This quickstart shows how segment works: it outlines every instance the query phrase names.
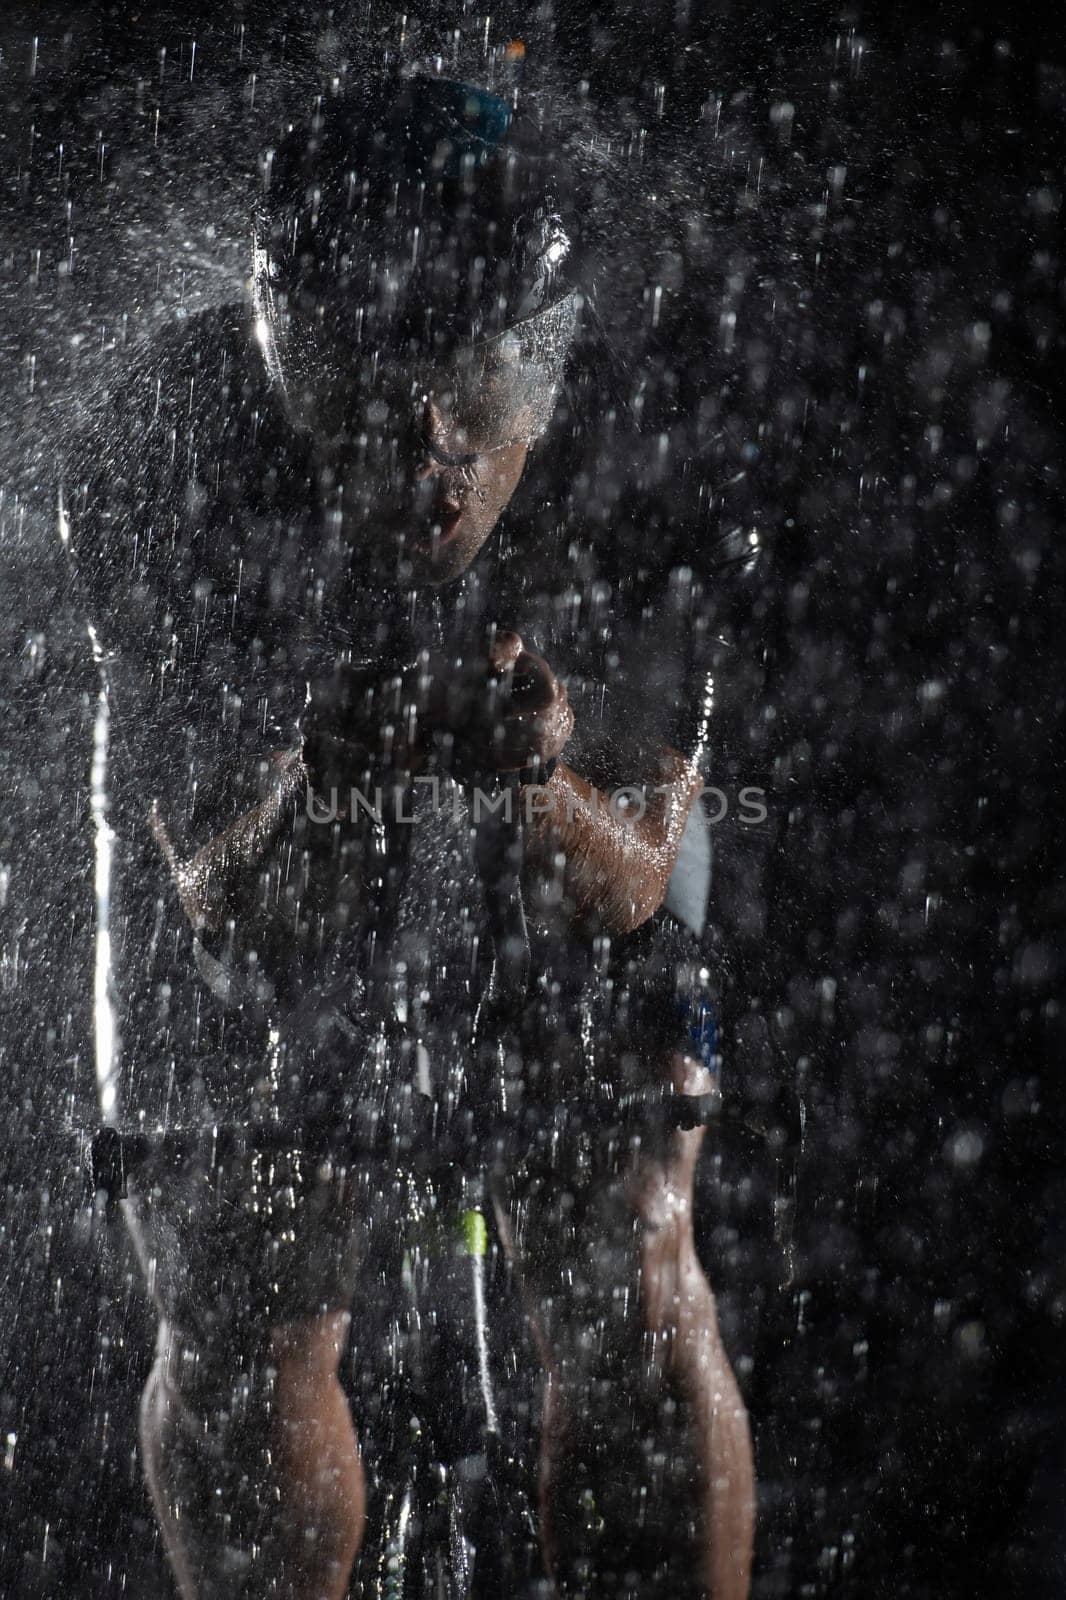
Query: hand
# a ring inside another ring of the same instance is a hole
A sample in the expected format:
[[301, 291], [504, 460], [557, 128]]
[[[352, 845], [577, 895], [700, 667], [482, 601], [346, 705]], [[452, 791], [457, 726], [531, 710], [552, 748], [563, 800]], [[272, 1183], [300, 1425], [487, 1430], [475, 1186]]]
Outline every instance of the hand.
[[372, 770], [417, 771], [424, 765], [435, 735], [451, 735], [457, 767], [473, 766], [505, 773], [558, 757], [574, 729], [566, 689], [543, 658], [525, 650], [519, 634], [504, 630], [496, 633], [486, 661], [463, 670], [444, 658], [388, 675], [375, 667], [338, 664], [330, 675], [312, 685], [311, 702], [302, 721], [303, 754], [316, 789], [345, 788]]
[[574, 721], [565, 686], [542, 657], [526, 651], [519, 634], [502, 630], [495, 635], [486, 666], [447, 678], [437, 677], [430, 692], [427, 715], [437, 728], [452, 733], [460, 766], [467, 763], [499, 772], [517, 771], [538, 762], [543, 764], [558, 757], [571, 735]]

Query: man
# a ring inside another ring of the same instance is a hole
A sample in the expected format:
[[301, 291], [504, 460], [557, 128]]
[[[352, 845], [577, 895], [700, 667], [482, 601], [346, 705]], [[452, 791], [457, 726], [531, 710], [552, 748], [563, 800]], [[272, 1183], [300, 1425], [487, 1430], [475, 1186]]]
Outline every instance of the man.
[[[699, 828], [685, 831], [699, 786], [702, 710], [684, 634], [638, 659], [661, 622], [667, 551], [643, 551], [611, 615], [607, 573], [626, 561], [609, 534], [632, 432], [590, 379], [577, 273], [581, 181], [566, 179], [536, 117], [479, 88], [419, 73], [328, 100], [267, 159], [255, 244], [253, 317], [234, 311], [189, 326], [120, 376], [64, 503], [65, 532], [91, 608], [106, 687], [97, 728], [98, 1072], [105, 1119], [140, 1131], [270, 1127], [292, 1135], [268, 1156], [248, 1136], [221, 1153], [208, 1133], [192, 1151], [172, 1136], [131, 1180], [125, 1214], [160, 1314], [159, 1351], [141, 1406], [145, 1466], [171, 1563], [185, 1600], [222, 1596], [342, 1597], [361, 1541], [366, 1497], [360, 1451], [337, 1373], [359, 1295], [361, 1241], [388, 1216], [387, 1186], [337, 1153], [369, 1104], [393, 1105], [413, 1071], [383, 1019], [403, 1017], [430, 1061], [458, 1062], [455, 1098], [469, 1092], [486, 1002], [509, 992], [517, 1010], [517, 1091], [558, 1134], [558, 1160], [517, 1160], [495, 1182], [499, 1231], [518, 1265], [546, 1372], [539, 1509], [545, 1561], [559, 1594], [747, 1594], [753, 1494], [747, 1423], [692, 1238], [692, 1185], [702, 1132], [667, 1132], [568, 1156], [566, 1107], [585, 1098], [708, 1094], [714, 1089], [697, 948], [662, 911], [685, 838], [705, 900]], [[517, 861], [514, 836], [440, 804], [441, 790], [515, 790], [526, 814]]]

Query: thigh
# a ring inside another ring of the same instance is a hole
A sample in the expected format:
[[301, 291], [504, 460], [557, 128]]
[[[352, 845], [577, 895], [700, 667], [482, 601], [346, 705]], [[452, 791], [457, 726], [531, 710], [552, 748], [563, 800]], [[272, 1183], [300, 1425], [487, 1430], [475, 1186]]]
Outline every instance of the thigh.
[[554, 1051], [555, 1073], [543, 1073], [534, 1089], [540, 1122], [535, 1135], [496, 1184], [496, 1204], [502, 1227], [545, 1335], [558, 1344], [591, 1320], [616, 1327], [615, 1351], [641, 1338], [640, 1293], [652, 1234], [691, 1235], [691, 1195], [702, 1132], [671, 1130], [659, 1112], [660, 1102], [674, 1095], [706, 1095], [718, 1089], [719, 1060], [709, 976], [696, 940], [667, 915], [652, 919], [631, 939], [618, 942], [604, 971], [585, 987], [579, 1028], [586, 1042], [579, 1065], [562, 1050]]
[[370, 1180], [367, 1174], [297, 1150], [254, 1152], [244, 1150], [213, 1161], [207, 1153], [178, 1161], [158, 1160], [133, 1176], [123, 1212], [149, 1291], [162, 1318], [196, 1347], [223, 1346], [235, 1354], [262, 1346], [272, 1326], [350, 1309], [361, 1259]]

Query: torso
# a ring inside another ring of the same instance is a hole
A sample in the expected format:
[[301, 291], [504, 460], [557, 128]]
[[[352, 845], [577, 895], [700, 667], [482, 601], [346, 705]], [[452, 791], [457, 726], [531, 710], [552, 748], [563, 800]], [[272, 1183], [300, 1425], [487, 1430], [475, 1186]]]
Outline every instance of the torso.
[[[365, 989], [377, 950], [351, 887], [378, 872], [380, 841], [372, 829], [346, 830], [346, 869], [338, 870], [336, 832], [299, 815], [267, 886], [276, 896], [275, 934], [280, 948], [300, 922], [305, 956], [300, 988], [287, 995], [280, 1045], [271, 1032], [270, 972], [221, 940], [211, 955], [239, 972], [248, 1003], [226, 1008], [207, 995], [165, 865], [146, 823], [149, 803], [157, 799], [179, 853], [187, 855], [261, 795], [267, 755], [292, 745], [307, 678], [340, 648], [393, 665], [477, 635], [489, 620], [517, 629], [568, 683], [577, 723], [567, 758], [604, 783], [625, 781], [627, 753], [640, 743], [673, 743], [684, 715], [688, 646], [682, 621], [656, 609], [662, 573], [615, 573], [617, 551], [572, 543], [565, 506], [534, 506], [534, 544], [521, 549], [519, 532], [490, 542], [469, 579], [435, 597], [401, 601], [346, 585], [318, 511], [306, 453], [278, 417], [255, 369], [242, 321], [232, 316], [191, 330], [135, 371], [123, 418], [110, 422], [109, 455], [89, 503], [72, 505], [73, 542], [97, 630], [112, 659], [111, 787], [116, 843], [111, 934], [122, 1043], [122, 1116], [142, 1126], [270, 1116], [290, 1117], [352, 1097], [356, 1059], [373, 1055], [379, 1030]], [[402, 868], [387, 890], [398, 1004], [426, 1035], [438, 1060], [456, 1061], [467, 1044], [485, 969], [486, 930], [469, 823], [462, 801], [446, 785], [436, 806], [428, 790], [395, 860]], [[574, 970], [574, 952], [559, 952], [558, 970]], [[285, 1051], [285, 1026], [304, 1034]]]

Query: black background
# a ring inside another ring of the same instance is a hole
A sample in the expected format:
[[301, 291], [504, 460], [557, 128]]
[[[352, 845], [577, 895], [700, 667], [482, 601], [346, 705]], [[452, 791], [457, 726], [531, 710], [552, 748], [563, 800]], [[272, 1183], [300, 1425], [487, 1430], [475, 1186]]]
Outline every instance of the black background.
[[[987, 7], [678, 6], [523, 9], [513, 27], [579, 66], [594, 97], [653, 102], [662, 84], [666, 124], [694, 128], [710, 89], [748, 95], [739, 115], [769, 150], [770, 106], [795, 106], [793, 143], [808, 169], [846, 165], [845, 204], [817, 242], [794, 179], [769, 180], [757, 222], [722, 225], [773, 276], [793, 255], [810, 304], [778, 333], [752, 326], [774, 350], [774, 385], [808, 398], [811, 423], [793, 453], [768, 449], [752, 474], [752, 515], [776, 529], [776, 563], [740, 626], [747, 648], [722, 712], [719, 779], [765, 784], [772, 803], [766, 828], [721, 827], [715, 945], [728, 984], [724, 1034], [730, 1079], [755, 1103], [791, 1086], [806, 1108], [791, 1263], [773, 1231], [774, 1162], [727, 1146], [702, 1172], [701, 1237], [755, 1430], [761, 1501], [757, 1595], [1058, 1596], [1066, 1583], [1066, 1413], [1061, 1138], [1063, 936], [1060, 610], [1063, 561], [1058, 418], [1062, 378], [1061, 212], [1066, 78], [1061, 41]], [[150, 1358], [150, 1320], [124, 1258], [96, 1247], [62, 1128], [73, 1089], [88, 1082], [86, 761], [90, 709], [61, 663], [64, 619], [50, 608], [47, 561], [32, 561], [34, 516], [48, 522], [50, 452], [91, 378], [91, 329], [144, 290], [98, 260], [93, 290], [56, 297], [35, 328], [23, 285], [34, 241], [61, 257], [59, 210], [26, 154], [63, 140], [89, 170], [113, 86], [200, 41], [206, 162], [241, 134], [212, 61], [242, 16], [257, 50], [298, 60], [321, 24], [311, 9], [39, 5], [4, 10], [0, 349], [4, 356], [3, 506], [5, 683], [0, 818], [3, 899], [0, 1042], [6, 1193], [0, 1240], [0, 1593], [89, 1597], [169, 1592], [135, 1452], [134, 1404]], [[167, 256], [181, 246], [160, 220], [203, 199], [165, 158], [141, 212], [163, 265], [163, 309], [202, 289], [193, 267], [183, 292]], [[748, 433], [772, 402], [739, 386], [732, 417]], [[105, 239], [113, 200], [102, 185], [87, 237]], [[28, 397], [25, 361], [36, 338], [35, 386]], [[218, 259], [236, 258], [221, 226]]]

